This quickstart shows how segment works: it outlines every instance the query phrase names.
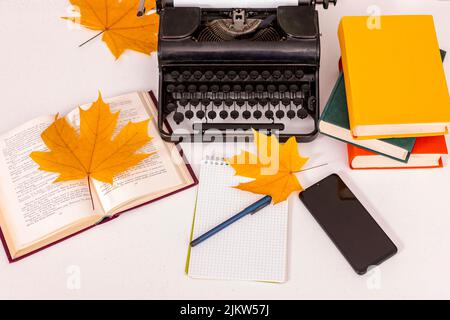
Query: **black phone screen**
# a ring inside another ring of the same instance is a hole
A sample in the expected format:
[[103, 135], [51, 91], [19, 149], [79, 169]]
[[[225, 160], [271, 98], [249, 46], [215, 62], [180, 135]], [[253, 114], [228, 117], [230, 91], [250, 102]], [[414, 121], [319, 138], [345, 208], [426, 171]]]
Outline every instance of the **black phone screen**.
[[300, 199], [314, 217], [347, 260], [355, 271], [359, 274], [364, 274], [370, 266], [378, 265], [379, 264], [393, 255], [397, 252], [397, 247], [376, 222], [347, 186], [337, 174], [332, 174], [299, 194]]

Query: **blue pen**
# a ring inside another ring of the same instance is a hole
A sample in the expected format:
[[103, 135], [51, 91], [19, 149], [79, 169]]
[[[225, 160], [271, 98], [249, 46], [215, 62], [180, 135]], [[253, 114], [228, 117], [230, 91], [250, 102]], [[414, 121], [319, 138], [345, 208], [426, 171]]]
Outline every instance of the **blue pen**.
[[272, 200], [271, 196], [265, 196], [259, 200], [232, 217], [215, 227], [194, 240], [190, 243], [191, 247], [195, 246], [206, 240], [217, 233], [249, 214], [254, 214], [265, 207], [270, 204]]

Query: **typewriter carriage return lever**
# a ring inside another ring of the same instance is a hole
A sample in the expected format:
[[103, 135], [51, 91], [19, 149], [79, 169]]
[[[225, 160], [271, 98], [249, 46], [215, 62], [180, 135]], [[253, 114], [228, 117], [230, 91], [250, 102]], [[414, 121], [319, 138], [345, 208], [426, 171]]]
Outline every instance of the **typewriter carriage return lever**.
[[[336, 0], [299, 0], [297, 5], [268, 8], [206, 8], [173, 6], [174, 0], [158, 0], [157, 9], [160, 16], [160, 27], [158, 39], [159, 83], [158, 124], [161, 137], [168, 141], [197, 141], [200, 135], [202, 141], [211, 141], [219, 134], [225, 134], [225, 141], [236, 141], [241, 138], [251, 139], [251, 129], [264, 130], [278, 134], [280, 141], [285, 141], [293, 135], [300, 142], [312, 141], [318, 133], [319, 99], [320, 36], [316, 4], [321, 4], [327, 9], [330, 3], [336, 4]], [[164, 128], [167, 123], [174, 130], [171, 134]], [[142, 5], [138, 14], [144, 14], [145, 9]]]

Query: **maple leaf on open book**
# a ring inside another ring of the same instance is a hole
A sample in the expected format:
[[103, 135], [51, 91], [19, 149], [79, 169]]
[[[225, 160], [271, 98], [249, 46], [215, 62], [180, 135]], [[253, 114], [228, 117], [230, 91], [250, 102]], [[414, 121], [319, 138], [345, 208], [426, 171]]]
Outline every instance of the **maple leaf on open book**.
[[119, 112], [111, 113], [109, 105], [104, 103], [100, 94], [98, 100], [87, 110], [80, 109], [80, 134], [69, 124], [67, 120], [56, 115], [55, 120], [41, 135], [42, 139], [50, 151], [34, 151], [29, 156], [40, 165], [39, 169], [60, 174], [55, 182], [83, 179], [87, 177], [90, 185], [90, 178], [112, 184], [114, 176], [136, 165], [153, 153], [135, 153], [152, 139], [148, 135], [148, 120], [135, 123], [130, 122], [124, 126], [120, 132], [113, 136], [117, 123]]

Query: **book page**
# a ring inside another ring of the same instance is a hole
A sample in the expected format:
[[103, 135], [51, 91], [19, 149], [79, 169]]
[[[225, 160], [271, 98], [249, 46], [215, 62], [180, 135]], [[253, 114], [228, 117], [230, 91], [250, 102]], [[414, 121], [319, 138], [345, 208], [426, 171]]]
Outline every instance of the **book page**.
[[[172, 152], [167, 145], [160, 137], [158, 132], [156, 123], [157, 119], [155, 114], [151, 119], [149, 126], [149, 135], [153, 137], [152, 141], [137, 152], [148, 153], [155, 152], [157, 153], [145, 159], [141, 163], [116, 177], [112, 185], [93, 180], [93, 185], [101, 203], [104, 211], [111, 215], [118, 209], [124, 210], [126, 208], [135, 206], [134, 202], [138, 199], [154, 194], [160, 194], [169, 192], [186, 183], [186, 181], [172, 159]], [[130, 121], [137, 122], [148, 119], [150, 116], [145, 106], [146, 101], [142, 94], [137, 92], [103, 100], [109, 104], [112, 112], [121, 111], [115, 135]], [[79, 122], [79, 110], [75, 110], [66, 117], [77, 127]], [[91, 104], [80, 107], [84, 109], [89, 108]]]
[[48, 150], [41, 139], [40, 135], [54, 120], [54, 115], [35, 119], [5, 134], [0, 137], [0, 212], [2, 224], [2, 230], [10, 235], [9, 240], [14, 242], [14, 248], [19, 249], [77, 221], [93, 214], [89, 191], [85, 180], [69, 182], [53, 183], [58, 174], [38, 170], [38, 166], [29, 156], [32, 151], [44, 151]]

